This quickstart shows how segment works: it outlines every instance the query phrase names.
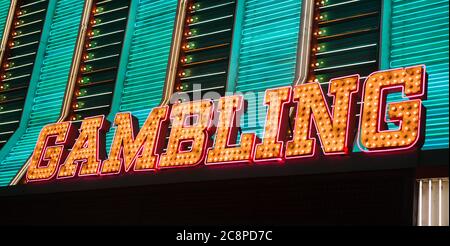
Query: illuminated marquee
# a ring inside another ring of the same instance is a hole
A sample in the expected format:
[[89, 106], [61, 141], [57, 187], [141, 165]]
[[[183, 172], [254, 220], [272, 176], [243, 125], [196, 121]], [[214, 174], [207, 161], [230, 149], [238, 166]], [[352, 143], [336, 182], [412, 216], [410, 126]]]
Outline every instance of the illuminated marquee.
[[[137, 122], [130, 113], [118, 113], [115, 119], [116, 132], [107, 159], [104, 142], [104, 135], [110, 124], [101, 116], [84, 119], [79, 130], [70, 122], [62, 122], [46, 126], [41, 132], [26, 175], [27, 182], [48, 180], [54, 178], [70, 178], [78, 176], [109, 175], [132, 171], [150, 171], [168, 168], [193, 167], [200, 164], [211, 165], [220, 165], [243, 163], [285, 162], [315, 156], [318, 148], [326, 155], [347, 155], [351, 152], [355, 138], [361, 150], [368, 153], [375, 152], [400, 151], [419, 147], [423, 129], [424, 110], [422, 102], [426, 95], [426, 73], [424, 65], [371, 73], [361, 87], [359, 75], [348, 76], [331, 80], [328, 90], [328, 97], [333, 98], [333, 104], [329, 104], [320, 84], [316, 82], [267, 90], [265, 97], [267, 112], [263, 138], [259, 140], [254, 133], [244, 133], [239, 136], [237, 123], [244, 110], [244, 100], [242, 96], [227, 96], [220, 99], [216, 110], [218, 114], [217, 126], [213, 125], [214, 120], [215, 104], [209, 100], [205, 100], [175, 104], [170, 108], [166, 106], [153, 109], [140, 131]], [[287, 138], [286, 131], [290, 108], [295, 108], [294, 128], [291, 140]], [[356, 121], [354, 117], [358, 98], [362, 98], [358, 135], [353, 134]], [[401, 91], [406, 100], [399, 102], [387, 103], [386, 98], [388, 94]], [[162, 153], [164, 138], [170, 119], [172, 124], [168, 145], [164, 153]], [[395, 123], [398, 127], [394, 130], [386, 128], [388, 122]], [[214, 142], [209, 140], [215, 134]]]

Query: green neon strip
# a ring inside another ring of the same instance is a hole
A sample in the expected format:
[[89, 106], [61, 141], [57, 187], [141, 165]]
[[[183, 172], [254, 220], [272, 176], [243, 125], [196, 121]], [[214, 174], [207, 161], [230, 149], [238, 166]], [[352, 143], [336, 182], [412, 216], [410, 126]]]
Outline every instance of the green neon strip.
[[37, 57], [40, 57], [34, 68], [27, 99], [25, 103], [25, 107], [20, 127], [0, 153], [0, 186], [4, 186], [8, 185], [32, 153], [40, 131], [45, 125], [58, 121], [60, 110], [71, 65], [72, 57], [78, 33], [82, 11], [84, 4], [84, 0], [51, 0], [49, 7], [47, 16], [42, 35], [41, 43]]

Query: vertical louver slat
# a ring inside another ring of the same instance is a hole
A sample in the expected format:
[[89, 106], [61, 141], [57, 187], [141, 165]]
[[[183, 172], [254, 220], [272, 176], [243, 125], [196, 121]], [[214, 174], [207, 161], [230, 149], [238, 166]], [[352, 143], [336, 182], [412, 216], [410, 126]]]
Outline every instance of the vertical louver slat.
[[[427, 150], [434, 149], [449, 148], [449, 111], [448, 113], [449, 104], [449, 0], [443, 0], [428, 1], [424, 0], [392, 0], [392, 7], [391, 40], [390, 64], [391, 68], [403, 67], [424, 64], [426, 67], [428, 75], [428, 97], [424, 104], [427, 110], [426, 129], [426, 136], [423, 149]], [[401, 98], [400, 94], [396, 99]]]
[[49, 1], [47, 0], [36, 1], [26, 0], [19, 0], [16, 4], [13, 20], [10, 27], [7, 44], [3, 53], [0, 70], [0, 148], [3, 146], [19, 126], [20, 121], [26, 97], [41, 36]]
[[189, 0], [186, 9], [186, 15], [184, 23], [183, 37], [179, 56], [178, 71], [174, 91], [177, 94], [187, 94], [191, 100], [195, 92], [202, 97], [206, 92], [216, 92], [223, 97], [226, 89], [230, 54], [231, 52], [231, 41], [233, 34], [236, 5], [236, 1], [230, 0]]
[[116, 0], [95, 0], [92, 9], [83, 48], [81, 64], [73, 99], [70, 115], [70, 120], [80, 120], [90, 116], [101, 115], [107, 115], [110, 111], [114, 90], [127, 23], [129, 13], [130, 1]]
[[82, 13], [84, 2], [83, 0], [58, 0], [54, 14], [44, 59], [35, 93], [32, 109], [25, 133], [20, 138], [5, 156], [0, 150], [0, 186], [4, 186], [8, 185], [25, 163], [32, 153], [40, 132], [45, 125], [56, 122], [59, 117], [65, 90], [68, 78]]
[[301, 0], [281, 0], [277, 1], [267, 0], [247, 0], [245, 3], [245, 12], [242, 35], [236, 91], [244, 93], [255, 93], [254, 97], [250, 95], [246, 96], [246, 100], [248, 100], [248, 111], [245, 115], [243, 129], [245, 131], [257, 131], [258, 135], [262, 137], [263, 125], [265, 121], [266, 108], [264, 106], [264, 91], [269, 88], [291, 85], [295, 79], [296, 71], [298, 39], [300, 30]]
[[361, 0], [357, 1], [349, 0], [316, 0], [312, 41], [312, 52], [310, 73], [308, 82], [316, 81], [323, 83], [328, 83], [330, 79], [341, 77], [346, 75], [359, 74], [364, 78], [371, 73], [378, 70], [379, 58], [381, 11], [381, 0]]

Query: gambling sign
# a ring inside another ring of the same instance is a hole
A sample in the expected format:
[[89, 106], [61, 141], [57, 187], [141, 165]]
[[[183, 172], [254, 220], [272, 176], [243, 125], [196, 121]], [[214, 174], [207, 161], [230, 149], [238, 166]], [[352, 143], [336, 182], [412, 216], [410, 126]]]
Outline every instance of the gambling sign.
[[[355, 138], [360, 149], [366, 153], [397, 151], [418, 148], [424, 127], [424, 110], [422, 102], [426, 95], [426, 75], [425, 66], [420, 66], [375, 72], [368, 76], [363, 85], [359, 85], [359, 74], [330, 80], [328, 96], [333, 98], [332, 106], [328, 102], [319, 83], [309, 83], [295, 86], [270, 89], [265, 92], [265, 104], [267, 111], [264, 134], [262, 139], [258, 139], [255, 133], [244, 133], [239, 136], [237, 123], [244, 110], [244, 100], [242, 96], [233, 95], [220, 98], [217, 110], [212, 100], [201, 100], [154, 108], [150, 113], [142, 128], [138, 127], [137, 120], [129, 113], [118, 113], [115, 118], [115, 135], [108, 154], [105, 149], [105, 134], [109, 128], [109, 124], [103, 116], [94, 117], [83, 120], [79, 129], [71, 122], [64, 122], [47, 125], [42, 129], [26, 174], [26, 181], [30, 182], [87, 176], [116, 175], [121, 173], [151, 171], [170, 168], [192, 167], [198, 165], [224, 165], [236, 163], [297, 162], [302, 158], [314, 157], [319, 150], [326, 155], [350, 155]], [[295, 107], [294, 128], [291, 138], [287, 139], [287, 127], [291, 107]], [[399, 102], [387, 103], [386, 96], [391, 93], [401, 91], [406, 100]], [[361, 98], [360, 121], [356, 122], [354, 111], [358, 98]], [[385, 124], [394, 123], [398, 125], [397, 129], [389, 130]], [[166, 150], [163, 152], [166, 134], [170, 134]], [[213, 120], [215, 111], [220, 116]], [[214, 144], [210, 139], [215, 133]]]

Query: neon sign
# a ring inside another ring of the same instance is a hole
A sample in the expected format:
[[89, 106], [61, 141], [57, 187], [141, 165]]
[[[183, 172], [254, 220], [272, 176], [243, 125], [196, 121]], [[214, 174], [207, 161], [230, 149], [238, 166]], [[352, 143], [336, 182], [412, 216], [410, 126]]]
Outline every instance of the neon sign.
[[[117, 113], [114, 122], [116, 128], [115, 135], [107, 158], [105, 148], [105, 134], [110, 124], [101, 116], [84, 119], [78, 130], [72, 122], [62, 122], [45, 126], [41, 132], [29, 165], [26, 177], [27, 182], [101, 175], [115, 175], [135, 171], [152, 171], [169, 168], [193, 167], [201, 164], [210, 165], [223, 165], [241, 163], [287, 162], [315, 156], [319, 150], [325, 155], [350, 155], [355, 138], [359, 148], [366, 153], [379, 152], [402, 151], [419, 147], [423, 129], [424, 110], [422, 102], [426, 95], [426, 73], [424, 65], [376, 72], [368, 76], [361, 90], [359, 74], [330, 80], [328, 95], [334, 102], [329, 104], [320, 84], [316, 82], [266, 90], [264, 103], [267, 109], [263, 138], [259, 140], [255, 133], [239, 133], [237, 124], [244, 111], [244, 100], [242, 96], [234, 95], [220, 98], [217, 109], [211, 100], [201, 100], [154, 108], [150, 113], [143, 126], [139, 131], [137, 122], [130, 113]], [[295, 109], [294, 127], [291, 139], [286, 139], [290, 108]], [[386, 96], [394, 92], [402, 92], [406, 100], [399, 102], [387, 103]], [[359, 127], [354, 117], [358, 98], [361, 98], [361, 106]], [[171, 128], [166, 150], [162, 152], [165, 138], [171, 121]], [[398, 129], [394, 130], [387, 129], [387, 123], [395, 123]], [[214, 112], [218, 112], [219, 118], [214, 120]]]

